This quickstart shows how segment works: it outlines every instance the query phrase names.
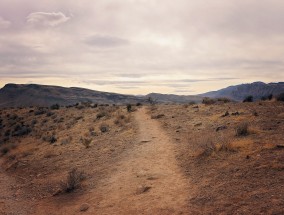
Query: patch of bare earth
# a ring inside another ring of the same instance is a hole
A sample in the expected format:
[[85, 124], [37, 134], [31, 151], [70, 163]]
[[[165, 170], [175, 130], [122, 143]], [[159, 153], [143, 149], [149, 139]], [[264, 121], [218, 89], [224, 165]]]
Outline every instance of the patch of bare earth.
[[[188, 183], [186, 178], [179, 168], [175, 158], [176, 154], [176, 145], [165, 133], [158, 123], [147, 115], [143, 108], [133, 113], [127, 113], [126, 107], [101, 107], [93, 109], [85, 107], [77, 108], [72, 107], [53, 110], [44, 109], [44, 113], [36, 114], [34, 108], [5, 110], [1, 110], [1, 119], [4, 126], [1, 135], [1, 153], [0, 192], [1, 214], [77, 214], [83, 212], [87, 214], [180, 214], [187, 211]], [[79, 187], [70, 191], [64, 189], [71, 186], [66, 183], [68, 173], [75, 168], [84, 174], [84, 179], [78, 183]], [[18, 136], [14, 135], [23, 128], [31, 128], [29, 133]], [[62, 191], [61, 185], [64, 181], [65, 187]]]
[[[284, 111], [284, 107], [283, 103], [277, 102], [256, 102], [254, 103], [233, 103], [210, 105], [194, 105], [190, 106], [178, 105], [169, 105], [153, 107], [151, 113], [153, 117], [160, 115], [165, 115], [158, 119], [165, 129], [177, 143], [178, 155], [177, 157], [179, 164], [190, 180], [190, 197], [188, 204], [191, 214], [284, 214], [284, 151], [283, 147], [284, 143], [284, 120], [283, 115]], [[248, 123], [248, 134], [237, 136], [235, 129], [244, 123]]]

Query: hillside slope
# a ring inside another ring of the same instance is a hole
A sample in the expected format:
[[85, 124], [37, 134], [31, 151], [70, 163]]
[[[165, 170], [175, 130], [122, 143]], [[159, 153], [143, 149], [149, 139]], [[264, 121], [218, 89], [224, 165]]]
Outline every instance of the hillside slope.
[[253, 82], [255, 83], [237, 85], [235, 86], [230, 86], [226, 88], [215, 91], [209, 92], [202, 94], [199, 95], [201, 96], [208, 97], [212, 98], [225, 97], [238, 101], [242, 101], [246, 96], [252, 95], [256, 100], [261, 99], [261, 97], [271, 95], [269, 94], [278, 95], [284, 92], [284, 82], [274, 83], [268, 83], [268, 84], [261, 82]]
[[189, 95], [181, 95], [167, 94], [151, 93], [147, 95], [146, 94], [146, 98], [148, 98], [150, 97], [158, 103], [183, 103], [196, 102], [198, 103], [202, 101], [202, 97], [201, 96]]
[[73, 88], [75, 87], [68, 88], [56, 86], [39, 85], [33, 84], [24, 85], [10, 84], [6, 84], [0, 91], [0, 107], [33, 106], [49, 106], [53, 104], [57, 103], [61, 105], [67, 105], [74, 104], [78, 102], [91, 102], [101, 104], [113, 104], [111, 103], [119, 104], [123, 104], [136, 102], [140, 102], [144, 99], [138, 97], [113, 93], [103, 92], [97, 91], [81, 88]]

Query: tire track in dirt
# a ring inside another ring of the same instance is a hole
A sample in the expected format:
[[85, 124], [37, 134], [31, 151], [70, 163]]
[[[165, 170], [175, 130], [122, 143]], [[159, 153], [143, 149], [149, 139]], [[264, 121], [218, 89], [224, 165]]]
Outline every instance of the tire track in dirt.
[[101, 200], [95, 210], [97, 214], [182, 214], [187, 212], [186, 204], [188, 195], [187, 179], [183, 175], [177, 164], [175, 157], [175, 146], [166, 134], [157, 121], [151, 119], [147, 113], [146, 108], [141, 108], [135, 114], [135, 120], [137, 121], [139, 129], [138, 145], [128, 152], [126, 157], [122, 161], [117, 164], [117, 171], [105, 183], [103, 187], [98, 190], [101, 195]]

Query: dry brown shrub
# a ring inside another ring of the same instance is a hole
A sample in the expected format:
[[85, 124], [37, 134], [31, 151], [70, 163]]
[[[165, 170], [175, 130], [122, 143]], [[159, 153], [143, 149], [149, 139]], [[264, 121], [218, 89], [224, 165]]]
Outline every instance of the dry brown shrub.
[[66, 181], [61, 181], [60, 187], [62, 192], [66, 192], [68, 193], [73, 191], [81, 186], [81, 182], [86, 178], [85, 175], [85, 173], [76, 169], [77, 168], [73, 168], [68, 174]]

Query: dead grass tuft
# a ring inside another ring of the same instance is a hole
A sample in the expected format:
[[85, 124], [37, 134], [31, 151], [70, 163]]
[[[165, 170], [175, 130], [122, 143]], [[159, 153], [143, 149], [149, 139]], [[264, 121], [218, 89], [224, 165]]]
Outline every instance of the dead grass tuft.
[[85, 172], [80, 171], [75, 168], [73, 168], [68, 174], [66, 181], [62, 181], [60, 185], [62, 193], [63, 192], [69, 193], [73, 191], [81, 186], [81, 183], [86, 177], [84, 173]]
[[247, 136], [249, 133], [249, 129], [248, 131], [249, 127], [249, 124], [247, 122], [243, 122], [237, 126], [235, 130], [235, 133], [237, 137]]

